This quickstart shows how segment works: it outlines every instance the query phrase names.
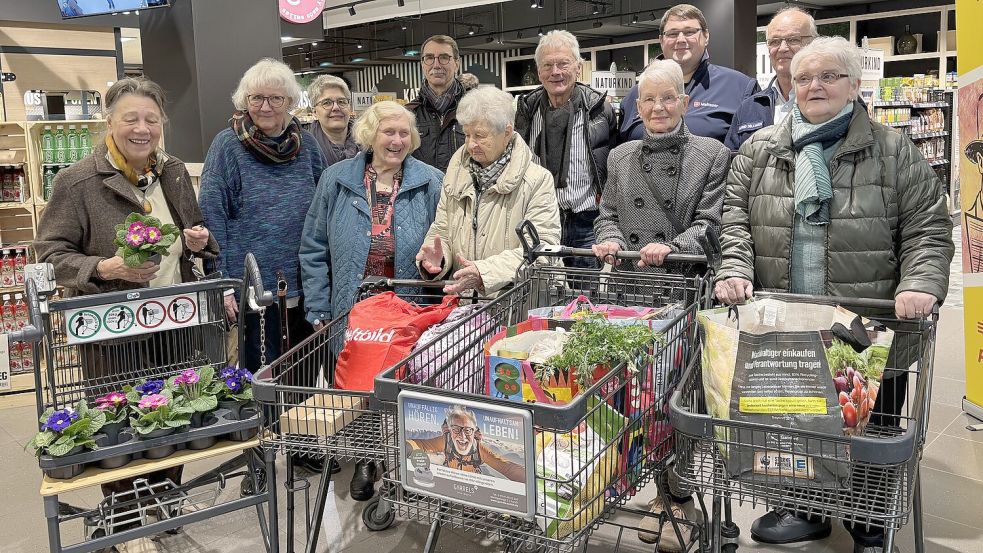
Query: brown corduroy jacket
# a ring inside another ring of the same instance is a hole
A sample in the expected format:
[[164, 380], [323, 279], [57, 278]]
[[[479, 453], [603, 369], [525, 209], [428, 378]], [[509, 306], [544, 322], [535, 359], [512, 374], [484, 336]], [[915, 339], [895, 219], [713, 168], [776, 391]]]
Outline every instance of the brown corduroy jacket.
[[[39, 262], [54, 264], [57, 283], [65, 288], [66, 297], [139, 288], [147, 285], [117, 280], [104, 281], [96, 275], [96, 266], [102, 260], [115, 256], [115, 225], [122, 223], [131, 212], [142, 212], [142, 202], [138, 200], [132, 184], [109, 163], [106, 144], [99, 144], [92, 154], [58, 173], [55, 179], [51, 197], [42, 213], [34, 245]], [[160, 169], [160, 184], [175, 224], [182, 230], [204, 223], [187, 168], [179, 159], [170, 155]], [[193, 281], [192, 264], [186, 248], [182, 253], [181, 268], [182, 281]], [[220, 249], [214, 238], [210, 237], [207, 246], [195, 255], [204, 259], [213, 259]]]

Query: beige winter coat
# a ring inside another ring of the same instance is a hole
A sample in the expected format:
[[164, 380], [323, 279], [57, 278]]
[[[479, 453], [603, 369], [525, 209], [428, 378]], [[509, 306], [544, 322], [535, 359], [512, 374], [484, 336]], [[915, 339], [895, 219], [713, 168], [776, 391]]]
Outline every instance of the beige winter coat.
[[[482, 192], [475, 215], [476, 191], [468, 168], [469, 154], [464, 146], [453, 155], [445, 177], [435, 219], [424, 240], [424, 245], [432, 245], [435, 236], [440, 235], [444, 254], [443, 271], [432, 278], [439, 279], [449, 278], [459, 269], [458, 256], [475, 262], [481, 275], [485, 294], [492, 294], [512, 283], [523, 259], [521, 245], [514, 229], [526, 218], [534, 224], [543, 243], [555, 245], [560, 243], [560, 218], [551, 174], [532, 161], [531, 151], [519, 135], [513, 135], [514, 142], [511, 161], [495, 184]], [[429, 278], [424, 270], [421, 274]]]

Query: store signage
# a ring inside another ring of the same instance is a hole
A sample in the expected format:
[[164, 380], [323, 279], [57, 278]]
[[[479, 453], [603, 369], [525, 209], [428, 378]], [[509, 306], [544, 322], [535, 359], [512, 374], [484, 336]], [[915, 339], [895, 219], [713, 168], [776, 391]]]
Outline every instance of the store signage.
[[190, 294], [147, 299], [69, 310], [65, 311], [63, 319], [69, 344], [78, 344], [107, 339], [118, 338], [199, 325], [205, 323], [197, 294]]
[[281, 19], [291, 23], [299, 24], [308, 23], [318, 18], [324, 10], [325, 6], [325, 0], [279, 0], [279, 12]]
[[372, 105], [375, 93], [357, 93], [353, 93], [353, 99], [354, 107], [356, 112], [362, 112]]
[[869, 49], [862, 51], [862, 72], [861, 81], [878, 81], [884, 77], [884, 50]]
[[9, 342], [7, 334], [0, 334], [0, 391], [9, 390], [11, 389], [11, 380], [9, 350]]
[[632, 71], [594, 71], [591, 76], [592, 86], [594, 89], [607, 91], [608, 95], [619, 97], [625, 96], [628, 92], [636, 84], [636, 74]]

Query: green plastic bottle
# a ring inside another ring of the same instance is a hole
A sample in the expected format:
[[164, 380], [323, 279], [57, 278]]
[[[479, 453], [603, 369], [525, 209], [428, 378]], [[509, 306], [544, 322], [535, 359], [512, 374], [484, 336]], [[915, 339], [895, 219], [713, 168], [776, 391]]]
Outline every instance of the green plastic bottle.
[[54, 163], [54, 138], [50, 125], [45, 125], [41, 138], [41, 144], [43, 159], [43, 163]]
[[92, 137], [86, 124], [82, 124], [79, 136], [80, 159], [92, 153]]
[[69, 125], [66, 138], [67, 144], [67, 162], [72, 163], [76, 162], [80, 159], [79, 154], [80, 153], [79, 146], [79, 136], [75, 125]]
[[65, 133], [64, 127], [60, 125], [56, 127], [54, 135], [54, 163], [61, 164], [65, 164], [67, 161], [67, 137]]
[[53, 181], [55, 176], [55, 172], [51, 166], [46, 167], [43, 175], [43, 199], [46, 201], [50, 199], [51, 194], [53, 186]]

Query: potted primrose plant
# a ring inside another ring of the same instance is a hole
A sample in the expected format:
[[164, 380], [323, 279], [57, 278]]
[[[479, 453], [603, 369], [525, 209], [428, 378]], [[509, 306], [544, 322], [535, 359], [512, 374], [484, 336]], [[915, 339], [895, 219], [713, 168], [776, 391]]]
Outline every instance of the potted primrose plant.
[[[97, 448], [93, 435], [105, 424], [105, 414], [97, 410], [90, 409], [84, 401], [79, 401], [74, 408], [66, 408], [58, 410], [51, 408], [45, 411], [39, 419], [42, 428], [25, 447], [32, 448], [37, 456], [47, 455], [51, 457], [65, 457], [79, 454], [86, 448], [93, 449]], [[50, 477], [58, 479], [68, 479], [79, 475], [84, 469], [84, 464], [78, 463], [45, 470]]]
[[[162, 379], [145, 380], [136, 386], [124, 387], [133, 416], [130, 417], [130, 425], [137, 437], [141, 439], [152, 439], [172, 434], [179, 428], [190, 425], [190, 419], [193, 409], [179, 403], [173, 403], [173, 392]], [[175, 444], [148, 449], [144, 453], [144, 457], [154, 459], [168, 456], [176, 450]]]
[[230, 413], [229, 418], [240, 421], [242, 409], [253, 400], [252, 383], [253, 374], [247, 369], [228, 365], [220, 371], [213, 384], [214, 393], [218, 400], [219, 408], [227, 409]]
[[[218, 406], [218, 402], [213, 385], [215, 370], [213, 366], [205, 366], [198, 369], [189, 368], [168, 380], [168, 384], [174, 391], [174, 403], [187, 408], [191, 410], [190, 425], [192, 429], [211, 425], [219, 420], [212, 413]], [[187, 447], [193, 450], [207, 449], [217, 442], [218, 435], [197, 438], [190, 440]]]
[[158, 218], [133, 212], [122, 223], [115, 226], [116, 236], [114, 243], [117, 248], [116, 255], [122, 258], [127, 267], [137, 267], [149, 260], [159, 263], [160, 257], [164, 255], [169, 255], [168, 249], [180, 238], [180, 229], [174, 224], [163, 224]]
[[[129, 428], [128, 416], [129, 412], [128, 401], [125, 393], [117, 391], [106, 394], [96, 399], [95, 409], [104, 413], [106, 420], [99, 433], [95, 436], [96, 444], [101, 448], [114, 446], [132, 439], [134, 433]], [[130, 454], [123, 454], [99, 460], [98, 464], [100, 468], [109, 469], [119, 468], [129, 463], [132, 458]]]

